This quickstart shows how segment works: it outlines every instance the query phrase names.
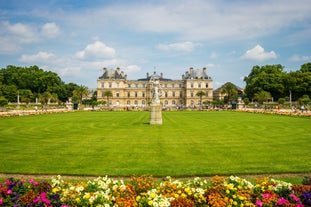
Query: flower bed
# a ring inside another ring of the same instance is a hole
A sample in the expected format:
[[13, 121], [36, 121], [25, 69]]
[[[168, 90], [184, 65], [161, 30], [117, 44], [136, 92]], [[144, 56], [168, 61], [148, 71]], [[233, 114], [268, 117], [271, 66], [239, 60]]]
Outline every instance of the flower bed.
[[29, 207], [35, 206], [52, 207], [93, 206], [97, 207], [120, 206], [130, 207], [133, 206], [151, 206], [158, 207], [171, 206], [176, 207], [211, 206], [255, 206], [293, 206], [298, 207], [307, 206], [311, 206], [311, 178], [305, 178], [302, 185], [294, 185], [282, 181], [266, 178], [256, 179], [254, 184], [245, 179], [233, 176], [227, 177], [220, 177], [216, 176], [210, 180], [196, 178], [184, 181], [179, 180], [175, 180], [169, 177], [161, 181], [157, 181], [150, 176], [134, 177], [127, 181], [120, 180], [116, 180], [106, 177], [102, 177], [92, 180], [77, 182], [79, 181], [68, 182], [58, 176], [46, 181], [41, 181], [17, 179], [11, 178], [0, 184], [0, 206]]

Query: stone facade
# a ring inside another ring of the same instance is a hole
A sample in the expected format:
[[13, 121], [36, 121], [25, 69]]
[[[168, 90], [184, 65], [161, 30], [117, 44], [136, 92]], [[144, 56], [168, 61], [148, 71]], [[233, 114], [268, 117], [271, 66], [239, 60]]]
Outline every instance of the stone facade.
[[160, 84], [162, 91], [162, 96], [160, 97], [161, 105], [166, 108], [177, 107], [198, 107], [200, 104], [200, 97], [196, 95], [198, 91], [203, 91], [206, 95], [202, 97], [202, 101], [213, 101], [213, 81], [206, 73], [206, 68], [196, 70], [192, 68], [183, 75], [181, 80], [173, 80], [164, 78], [162, 72], [159, 76], [155, 71], [152, 75], [146, 74], [146, 78], [135, 80], [127, 80], [127, 75], [118, 68], [114, 70], [108, 70], [104, 67], [102, 76], [97, 79], [97, 101], [107, 101], [107, 97], [103, 96], [105, 91], [112, 91], [112, 97], [109, 97], [110, 107], [141, 107], [139, 108], [149, 107], [152, 98], [151, 95], [152, 84], [150, 81], [155, 75], [160, 80]]

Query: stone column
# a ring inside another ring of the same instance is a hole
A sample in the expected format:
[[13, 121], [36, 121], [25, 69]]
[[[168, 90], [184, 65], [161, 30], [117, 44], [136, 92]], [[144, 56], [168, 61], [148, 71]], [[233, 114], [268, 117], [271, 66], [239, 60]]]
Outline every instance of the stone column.
[[151, 104], [150, 107], [150, 124], [153, 125], [162, 125], [162, 112], [161, 105], [159, 104]]

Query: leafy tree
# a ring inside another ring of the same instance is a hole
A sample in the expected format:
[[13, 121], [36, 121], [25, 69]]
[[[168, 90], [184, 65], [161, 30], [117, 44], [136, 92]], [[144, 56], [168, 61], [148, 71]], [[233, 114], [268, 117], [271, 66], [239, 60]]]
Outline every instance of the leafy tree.
[[307, 95], [303, 95], [302, 97], [298, 99], [299, 104], [302, 105], [308, 105], [306, 104], [310, 103], [310, 97]]
[[2, 91], [2, 95], [10, 102], [17, 102], [17, 94], [18, 96], [17, 87], [14, 85], [2, 85], [1, 89]]
[[285, 102], [285, 98], [279, 98], [278, 101], [279, 104], [284, 104]]
[[52, 97], [53, 97], [51, 93], [46, 91], [47, 92], [45, 92], [42, 94], [40, 94], [39, 99], [40, 102], [44, 105], [45, 104], [46, 106]]
[[260, 66], [254, 66], [248, 76], [243, 79], [246, 83], [245, 91], [247, 95], [248, 98], [253, 98], [255, 94], [261, 91], [266, 91], [270, 92], [271, 96], [277, 99], [285, 96], [285, 90], [284, 81], [286, 77], [285, 74], [287, 74], [283, 71], [284, 67], [285, 66], [283, 66], [279, 64], [275, 65], [270, 65]]
[[243, 101], [245, 105], [249, 105], [250, 102], [248, 98], [244, 98]]
[[8, 105], [8, 100], [3, 97], [0, 97], [0, 107], [4, 107], [4, 106]]
[[79, 85], [81, 86], [76, 87], [76, 88], [73, 92], [73, 98], [74, 100], [78, 100], [81, 104], [82, 103], [83, 97], [88, 96], [88, 88], [85, 86]]
[[271, 95], [270, 92], [264, 91], [260, 91], [256, 93], [255, 92], [254, 99], [256, 100], [261, 104], [263, 104], [264, 101], [269, 101], [267, 100], [271, 99]]
[[103, 96], [107, 98], [107, 103], [109, 107], [110, 101], [109, 103], [109, 98], [113, 96], [112, 91], [108, 90], [106, 92], [105, 90]]
[[21, 102], [25, 102], [28, 103], [34, 99], [34, 96], [32, 92], [30, 91], [32, 90], [26, 89], [21, 89], [23, 90], [18, 90], [18, 93], [21, 100]]
[[[72, 91], [68, 91], [66, 85], [60, 78], [56, 73], [49, 71], [45, 71], [37, 66], [23, 67], [19, 67], [10, 65], [0, 70], [0, 93], [11, 102], [16, 102], [17, 90], [30, 90], [34, 97], [29, 97], [32, 101], [41, 94], [47, 91], [53, 94], [55, 93], [62, 101], [66, 101], [69, 96], [66, 94], [72, 93]], [[12, 90], [12, 86], [16, 87], [16, 91]]]
[[197, 95], [200, 99], [200, 107], [202, 110], [202, 98], [205, 94], [205, 92], [201, 90], [202, 91], [198, 91], [196, 94], [196, 97]]
[[227, 98], [227, 103], [229, 103], [233, 100], [231, 99], [238, 94], [238, 90], [236, 86], [232, 83], [228, 82], [226, 83], [222, 86], [221, 91], [222, 94], [226, 94]]
[[306, 63], [302, 65], [301, 66], [300, 71], [304, 73], [309, 72], [311, 72], [311, 62], [307, 63]]

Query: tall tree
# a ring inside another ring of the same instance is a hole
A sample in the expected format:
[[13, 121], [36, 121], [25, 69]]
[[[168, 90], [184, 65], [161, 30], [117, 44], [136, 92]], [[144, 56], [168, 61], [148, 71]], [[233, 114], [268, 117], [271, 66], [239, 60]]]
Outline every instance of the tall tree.
[[73, 96], [75, 100], [78, 100], [81, 104], [83, 99], [83, 98], [88, 96], [88, 88], [85, 86], [81, 85], [77, 87], [76, 88], [73, 92]]
[[255, 93], [262, 91], [267, 91], [271, 93], [272, 97], [276, 99], [276, 100], [281, 97], [284, 97], [288, 92], [285, 91], [284, 81], [286, 74], [283, 70], [284, 66], [283, 66], [279, 64], [275, 65], [255, 66], [253, 68], [248, 76], [243, 79], [246, 83], [245, 91], [248, 97], [248, 98], [252, 99], [253, 98]]
[[257, 100], [260, 104], [264, 104], [262, 103], [271, 99], [271, 95], [270, 92], [264, 91], [260, 91], [256, 93], [255, 92], [254, 99]]
[[221, 93], [226, 95], [227, 96], [227, 100], [229, 104], [232, 100], [232, 97], [237, 95], [238, 94], [238, 90], [236, 86], [232, 83], [230, 82], [228, 82], [224, 84], [221, 89]]
[[205, 92], [201, 90], [197, 92], [196, 95], [197, 96], [200, 98], [200, 109], [202, 109], [202, 97], [205, 96]]
[[108, 106], [110, 105], [109, 98], [113, 96], [112, 91], [108, 90], [106, 92], [105, 90], [103, 96], [107, 98], [107, 102]]

